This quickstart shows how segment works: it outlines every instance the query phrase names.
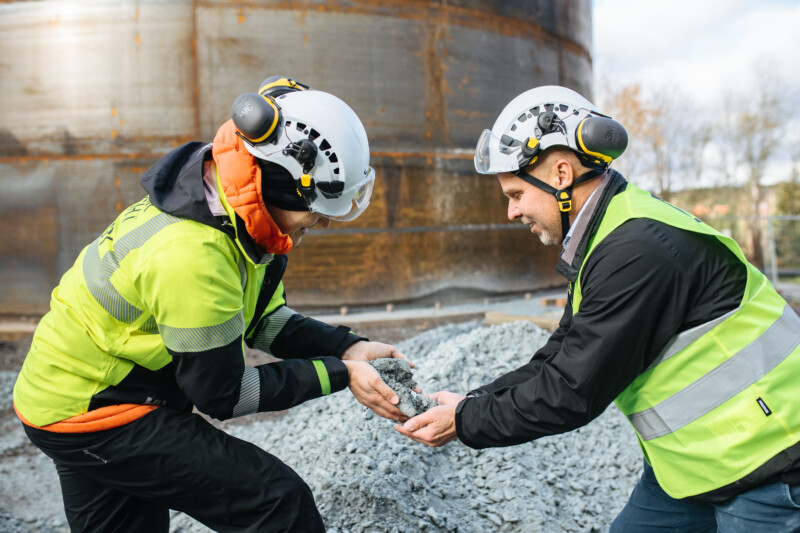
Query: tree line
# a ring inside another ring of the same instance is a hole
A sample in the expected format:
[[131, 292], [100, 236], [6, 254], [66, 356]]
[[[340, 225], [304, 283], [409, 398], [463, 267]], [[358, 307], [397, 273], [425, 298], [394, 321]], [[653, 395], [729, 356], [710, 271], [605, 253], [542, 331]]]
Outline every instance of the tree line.
[[[755, 217], [775, 214], [800, 215], [800, 184], [798, 178], [800, 163], [800, 145], [788, 135], [795, 126], [797, 96], [767, 64], [753, 69], [753, 81], [737, 80], [719, 99], [717, 105], [700, 105], [673, 86], [647, 90], [637, 83], [616, 87], [604, 84], [598, 107], [624, 125], [629, 133], [629, 147], [614, 165], [628, 180], [675, 204], [676, 191], [705, 187], [734, 187], [739, 197], [732, 211], [738, 216], [753, 221], [744, 225], [740, 243], [751, 262], [764, 268], [763, 228]], [[800, 257], [800, 245], [794, 231], [789, 230], [782, 238], [784, 250]], [[775, 206], [770, 210], [765, 203], [765, 179], [778, 182]], [[787, 176], [767, 175], [768, 165], [778, 160], [789, 161]], [[692, 206], [680, 206], [690, 210]]]

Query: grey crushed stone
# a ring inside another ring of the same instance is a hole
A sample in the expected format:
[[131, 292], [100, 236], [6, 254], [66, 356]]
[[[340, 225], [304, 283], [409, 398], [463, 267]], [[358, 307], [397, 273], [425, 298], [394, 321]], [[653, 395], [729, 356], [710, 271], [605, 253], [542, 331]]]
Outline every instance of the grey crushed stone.
[[[231, 428], [230, 433], [260, 445], [295, 469], [311, 487], [329, 533], [397, 533], [410, 531], [480, 533], [491, 531], [516, 532], [604, 532], [624, 505], [641, 472], [641, 456], [634, 433], [624, 416], [613, 405], [584, 428], [514, 447], [473, 450], [456, 441], [437, 449], [408, 440], [393, 429], [393, 422], [375, 416], [345, 392], [315, 400], [294, 409], [278, 420]], [[550, 335], [527, 321], [487, 327], [475, 322], [439, 327], [396, 345], [415, 363], [414, 376], [425, 393], [447, 390], [463, 394], [525, 363]], [[173, 526], [187, 532], [207, 531], [181, 514], [173, 519]]]
[[408, 362], [401, 359], [394, 359], [382, 358], [369, 363], [376, 369], [383, 380], [398, 396], [399, 400], [397, 406], [402, 413], [409, 417], [413, 417], [423, 413], [437, 405], [435, 401], [413, 390], [418, 384], [414, 379], [412, 369]]
[[[11, 417], [0, 422], [0, 494], [0, 530], [4, 533], [61, 533], [69, 531], [64, 513], [58, 479], [53, 463], [29, 442], [17, 417]], [[0, 400], [11, 405], [13, 387], [18, 372], [0, 371]]]
[[[356, 402], [347, 390], [331, 396], [307, 402], [280, 418], [229, 427], [227, 432], [260, 445], [295, 469], [311, 487], [329, 533], [362, 533], [422, 531], [475, 532], [577, 532], [604, 531], [623, 506], [641, 471], [641, 455], [632, 429], [614, 405], [584, 428], [518, 446], [474, 451], [456, 441], [440, 448], [430, 448], [407, 439], [393, 429], [393, 422], [376, 416]], [[446, 389], [463, 394], [525, 363], [549, 335], [530, 323], [518, 322], [489, 327], [474, 322], [440, 327], [397, 344], [416, 365], [414, 376], [425, 394]], [[57, 478], [52, 463], [39, 453], [18, 464], [20, 457], [2, 458], [4, 486], [13, 478], [15, 495], [0, 494], [0, 530], [15, 533], [26, 531], [66, 531]], [[191, 533], [210, 531], [187, 515], [172, 512], [171, 531]], [[27, 487], [22, 476], [33, 476]]]

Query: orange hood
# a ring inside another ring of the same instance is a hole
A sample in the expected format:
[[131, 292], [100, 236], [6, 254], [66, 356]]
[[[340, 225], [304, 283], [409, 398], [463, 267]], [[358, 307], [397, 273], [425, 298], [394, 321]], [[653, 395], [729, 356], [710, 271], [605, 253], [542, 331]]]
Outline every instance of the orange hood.
[[269, 253], [281, 255], [286, 254], [291, 248], [293, 244], [291, 237], [281, 232], [267, 210], [263, 201], [261, 171], [253, 156], [249, 153], [242, 139], [235, 134], [236, 130], [232, 120], [229, 120], [219, 128], [213, 143], [212, 154], [217, 167], [223, 192], [229, 204], [243, 221], [250, 236]]

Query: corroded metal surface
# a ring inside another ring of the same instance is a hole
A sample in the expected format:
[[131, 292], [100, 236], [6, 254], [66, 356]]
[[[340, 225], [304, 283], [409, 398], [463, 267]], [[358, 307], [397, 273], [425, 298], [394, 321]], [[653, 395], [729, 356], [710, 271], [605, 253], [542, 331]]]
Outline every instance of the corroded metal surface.
[[423, 159], [402, 159], [378, 158], [376, 170], [382, 177], [382, 186], [375, 193], [372, 206], [357, 221], [362, 228], [353, 228], [351, 224], [337, 224], [328, 232], [310, 232], [299, 246], [291, 252], [286, 280], [288, 298], [293, 304], [297, 299], [296, 292], [314, 294], [316, 304], [334, 305], [342, 301], [342, 294], [364, 294], [367, 286], [369, 303], [418, 298], [436, 291], [481, 289], [490, 293], [508, 293], [546, 286], [558, 281], [553, 268], [558, 259], [557, 248], [546, 248], [521, 224], [509, 224], [506, 218], [506, 205], [495, 181], [473, 174], [472, 161], [457, 160], [436, 166]]
[[377, 0], [229, 1], [99, 1], [91, 2], [0, 2], [0, 287], [0, 312], [37, 312], [46, 309], [49, 293], [82, 247], [102, 231], [121, 209], [142, 196], [138, 176], [163, 153], [188, 140], [211, 140], [239, 92], [252, 91], [267, 74], [286, 74], [341, 97], [355, 109], [367, 128], [378, 178], [373, 204], [361, 219], [310, 235], [292, 254], [286, 281], [292, 303], [309, 307], [408, 300], [446, 289], [478, 289], [493, 292], [529, 290], [561, 282], [552, 270], [556, 257], [527, 232], [507, 225], [505, 204], [493, 179], [474, 175], [470, 152], [479, 134], [513, 96], [534, 85], [558, 83], [591, 95], [590, 0], [557, 1], [525, 0], [381, 1]]

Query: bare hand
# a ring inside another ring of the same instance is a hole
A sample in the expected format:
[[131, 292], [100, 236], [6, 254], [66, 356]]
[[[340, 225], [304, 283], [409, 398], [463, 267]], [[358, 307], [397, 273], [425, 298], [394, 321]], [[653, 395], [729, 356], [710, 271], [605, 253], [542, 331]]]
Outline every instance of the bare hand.
[[358, 341], [350, 346], [343, 354], [341, 358], [344, 361], [350, 360], [357, 361], [369, 361], [381, 358], [396, 358], [405, 360], [413, 368], [415, 365], [394, 346], [378, 342], [366, 341]]
[[421, 414], [408, 420], [402, 425], [394, 425], [395, 429], [402, 434], [415, 441], [434, 447], [439, 447], [457, 438], [455, 424], [455, 405], [439, 405]]
[[383, 381], [375, 368], [365, 361], [347, 360], [343, 363], [347, 366], [349, 377], [349, 387], [353, 395], [359, 403], [369, 408], [376, 414], [385, 418], [402, 421], [408, 418], [395, 406], [399, 401], [397, 394]]
[[428, 395], [428, 396], [440, 405], [450, 405], [455, 407], [466, 397], [459, 394], [446, 391], [441, 391]]

